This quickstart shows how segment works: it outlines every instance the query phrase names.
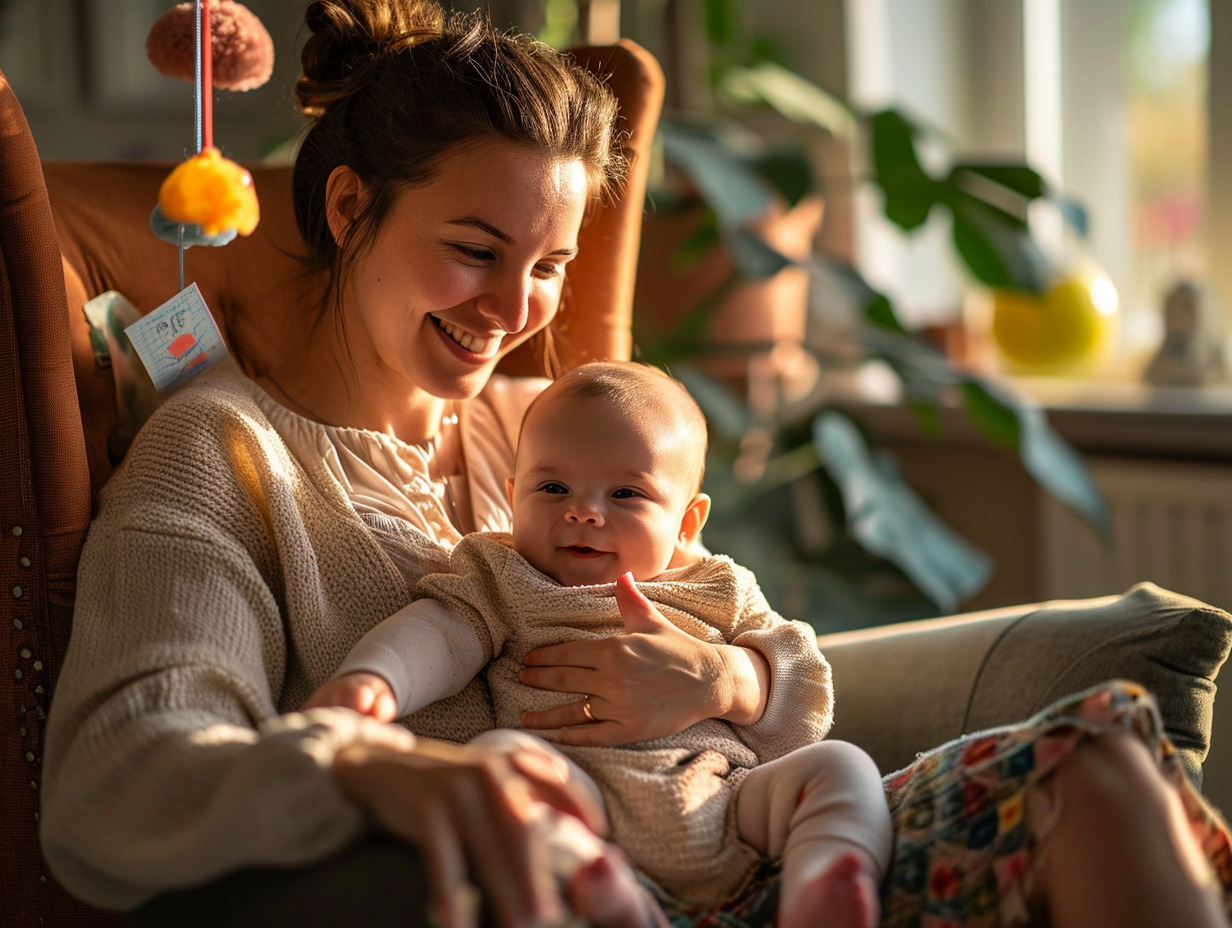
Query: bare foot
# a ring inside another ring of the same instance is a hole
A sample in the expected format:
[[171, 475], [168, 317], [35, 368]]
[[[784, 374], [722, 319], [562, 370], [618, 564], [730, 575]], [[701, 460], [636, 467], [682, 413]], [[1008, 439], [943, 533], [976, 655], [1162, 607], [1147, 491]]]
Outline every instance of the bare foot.
[[857, 853], [844, 853], [827, 868], [802, 887], [790, 911], [783, 914], [779, 928], [814, 928], [821, 923], [829, 928], [876, 928], [879, 918], [879, 896], [876, 882], [869, 873], [862, 858]]
[[647, 894], [637, 882], [628, 865], [610, 852], [579, 868], [570, 878], [568, 892], [569, 900], [576, 914], [589, 924], [601, 928], [652, 928], [661, 923], [654, 916], [655, 907]]

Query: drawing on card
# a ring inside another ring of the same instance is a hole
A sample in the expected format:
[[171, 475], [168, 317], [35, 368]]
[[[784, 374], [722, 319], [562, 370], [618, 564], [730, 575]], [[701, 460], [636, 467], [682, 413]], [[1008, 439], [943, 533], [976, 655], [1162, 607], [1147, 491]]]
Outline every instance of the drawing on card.
[[124, 330], [159, 392], [167, 392], [181, 386], [191, 378], [225, 357], [226, 349], [219, 330], [196, 284], [192, 283], [165, 303]]

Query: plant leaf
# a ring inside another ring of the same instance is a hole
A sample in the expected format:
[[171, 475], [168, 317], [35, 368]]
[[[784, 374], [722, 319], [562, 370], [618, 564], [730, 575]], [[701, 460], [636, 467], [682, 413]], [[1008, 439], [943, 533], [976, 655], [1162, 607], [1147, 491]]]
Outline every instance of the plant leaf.
[[685, 128], [665, 121], [659, 126], [665, 159], [676, 166], [691, 180], [724, 227], [737, 227], [766, 213], [773, 205], [773, 195], [769, 187], [744, 158], [715, 133]]
[[638, 345], [642, 360], [658, 366], [665, 366], [679, 358], [693, 356], [704, 352], [707, 347], [705, 331], [718, 307], [729, 298], [741, 281], [740, 275], [733, 268], [726, 277], [688, 307], [669, 332], [650, 343]]
[[1026, 469], [1044, 489], [1060, 502], [1082, 517], [1102, 534], [1106, 534], [1109, 527], [1109, 516], [1106, 503], [1093, 481], [1082, 457], [1053, 430], [1041, 408], [1029, 407], [1020, 412], [1021, 440], [1020, 456]]
[[708, 424], [719, 435], [731, 441], [736, 440], [747, 431], [751, 423], [751, 418], [747, 407], [740, 397], [725, 383], [705, 373], [689, 363], [677, 363], [672, 365], [671, 374], [683, 384], [702, 409]]
[[1020, 448], [1021, 432], [1018, 415], [1014, 407], [1006, 403], [975, 378], [962, 380], [960, 392], [965, 409], [985, 435], [996, 445], [1016, 453]]
[[1087, 211], [1081, 203], [1072, 197], [1060, 196], [1053, 199], [1065, 220], [1075, 231], [1081, 237], [1086, 239], [1089, 235], [1089, 223]]
[[1010, 391], [1005, 385], [973, 378], [969, 382], [981, 389], [987, 402], [1003, 409], [1002, 415], [1013, 415], [1016, 420], [1018, 455], [1026, 470], [1044, 490], [1083, 518], [1100, 532], [1106, 532], [1109, 518], [1105, 501], [1093, 481], [1083, 458], [1053, 429], [1044, 412], [1034, 400]]
[[737, 28], [737, 19], [735, 9], [735, 0], [703, 0], [702, 7], [704, 21], [708, 40], [712, 45], [723, 46], [731, 44], [736, 36]]
[[793, 207], [808, 194], [814, 190], [814, 180], [812, 168], [807, 153], [798, 146], [781, 146], [752, 161], [757, 173], [762, 177], [781, 194], [789, 207]]
[[914, 397], [924, 396], [933, 397], [939, 396], [941, 389], [950, 387], [958, 381], [958, 372], [944, 355], [935, 347], [908, 333], [899, 333], [875, 327], [867, 326], [860, 331], [860, 339], [869, 355], [880, 358], [891, 364], [902, 380], [904, 389]]
[[720, 233], [712, 213], [707, 213], [708, 220], [699, 224], [670, 256], [670, 264], [673, 270], [679, 273], [685, 273], [702, 258], [720, 243]]
[[874, 292], [872, 301], [864, 307], [864, 319], [869, 323], [891, 332], [906, 334], [906, 330], [902, 325], [896, 314], [891, 302], [884, 294]]
[[924, 224], [932, 208], [940, 198], [939, 184], [925, 172], [918, 159], [914, 142], [915, 128], [896, 110], [884, 110], [870, 116], [872, 139], [873, 180], [882, 191], [884, 198], [884, 215], [905, 231], [910, 231]]
[[952, 237], [956, 248], [970, 272], [980, 281], [990, 287], [1008, 287], [1036, 293], [1043, 293], [1052, 281], [1050, 264], [1022, 221], [954, 187], [947, 187], [946, 205], [950, 208], [953, 219]]
[[849, 139], [854, 131], [855, 113], [845, 102], [794, 72], [773, 61], [763, 60], [748, 66], [733, 66], [724, 73], [718, 87], [719, 91], [733, 102], [745, 105], [767, 105], [793, 122], [820, 127], [840, 139]]
[[941, 521], [924, 504], [905, 482], [887, 457], [871, 455], [867, 445], [852, 420], [831, 410], [821, 413], [813, 422], [813, 443], [819, 457], [841, 494], [852, 534], [862, 546], [896, 564], [924, 594], [944, 610], [951, 611], [985, 584], [991, 574], [991, 560]]
[[939, 439], [942, 434], [942, 424], [940, 408], [935, 402], [910, 401], [908, 406], [914, 415], [923, 433], [930, 438]]
[[954, 209], [952, 215], [952, 238], [957, 252], [972, 275], [981, 282], [990, 287], [1011, 287], [1013, 283], [1008, 267], [990, 233], [988, 225], [976, 222], [969, 209]]
[[1047, 196], [1047, 188], [1041, 176], [1036, 171], [1025, 165], [1018, 164], [1000, 163], [956, 162], [951, 166], [951, 177], [958, 181], [964, 173], [977, 175], [1026, 199], [1031, 200]]
[[771, 246], [760, 236], [748, 229], [734, 229], [729, 231], [725, 237], [728, 252], [741, 276], [747, 279], [759, 280], [770, 278], [785, 268], [794, 265], [793, 261]]

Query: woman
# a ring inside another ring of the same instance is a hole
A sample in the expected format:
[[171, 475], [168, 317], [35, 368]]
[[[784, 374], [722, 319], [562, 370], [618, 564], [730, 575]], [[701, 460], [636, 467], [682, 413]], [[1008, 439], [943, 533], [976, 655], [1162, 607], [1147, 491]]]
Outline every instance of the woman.
[[[549, 804], [604, 828], [593, 804], [535, 756], [505, 756], [410, 738], [340, 712], [290, 714], [325, 680], [362, 633], [406, 603], [420, 574], [443, 566], [446, 548], [469, 529], [509, 527], [505, 487], [522, 410], [542, 384], [491, 378], [498, 358], [541, 331], [553, 317], [586, 208], [622, 178], [614, 99], [598, 81], [544, 45], [500, 34], [479, 18], [447, 19], [433, 1], [355, 0], [311, 4], [298, 98], [314, 119], [293, 173], [297, 217], [314, 263], [329, 272], [306, 351], [255, 383], [228, 369], [209, 372], [160, 407], [105, 492], [82, 559], [74, 641], [61, 678], [45, 770], [44, 848], [66, 887], [91, 903], [123, 911], [242, 868], [299, 867], [352, 846], [374, 824], [423, 851], [429, 886], [396, 881], [373, 902], [423, 906], [430, 887], [451, 926], [468, 924], [466, 883], [478, 883], [503, 923], [518, 925], [559, 916], [563, 891], [541, 880], [543, 843], [532, 824]], [[644, 738], [713, 715], [756, 722], [768, 671], [743, 648], [698, 648], [683, 634], [648, 649], [655, 680], [630, 713], [653, 701], [671, 708], [653, 720], [640, 713]], [[485, 694], [477, 683], [417, 717], [416, 734], [431, 736], [445, 717], [478, 733], [493, 725]], [[595, 906], [621, 899], [614, 858], [593, 872]], [[589, 906], [584, 885], [567, 888], [571, 905], [605, 921], [627, 920]], [[579, 721], [549, 713], [533, 722], [550, 727]], [[729, 700], [716, 704], [715, 668]], [[388, 900], [395, 884], [413, 899]], [[410, 872], [405, 852], [390, 865]]]
[[[446, 18], [432, 0], [328, 0], [311, 4], [298, 98], [313, 122], [294, 171], [297, 219], [314, 261], [329, 272], [306, 351], [254, 383], [227, 369], [209, 372], [167, 401], [143, 430], [105, 492], [82, 558], [72, 641], [59, 679], [45, 754], [43, 846], [55, 874], [77, 896], [152, 924], [426, 923], [432, 899], [450, 927], [475, 923], [475, 884], [491, 918], [514, 927], [558, 919], [569, 908], [602, 925], [641, 923], [618, 858], [602, 856], [586, 878], [568, 888], [545, 883], [539, 822], [572, 813], [600, 832], [602, 819], [555, 767], [527, 754], [503, 755], [429, 740], [445, 716], [480, 731], [491, 725], [490, 709], [477, 683], [414, 716], [411, 735], [340, 710], [295, 711], [367, 629], [404, 605], [418, 576], [442, 566], [446, 548], [468, 530], [509, 528], [504, 491], [520, 414], [540, 385], [492, 376], [498, 358], [548, 325], [587, 205], [620, 178], [613, 102], [601, 86], [550, 51], [469, 18]], [[1093, 730], [1063, 756], [1028, 811], [1040, 840], [1028, 881], [1007, 877], [1007, 888], [1048, 907], [1056, 925], [1223, 924], [1205, 863], [1174, 792], [1138, 737]], [[640, 630], [585, 654], [541, 648], [523, 681], [549, 689], [586, 693], [636, 741], [675, 732], [704, 717], [755, 725], [772, 699], [791, 703], [793, 682], [751, 649], [703, 645], [647, 613], [626, 619]], [[524, 720], [576, 743], [601, 740], [580, 701]], [[889, 914], [911, 924], [911, 896], [900, 868]], [[910, 775], [891, 789], [909, 811], [928, 777]], [[769, 877], [733, 906], [752, 916], [774, 882]]]

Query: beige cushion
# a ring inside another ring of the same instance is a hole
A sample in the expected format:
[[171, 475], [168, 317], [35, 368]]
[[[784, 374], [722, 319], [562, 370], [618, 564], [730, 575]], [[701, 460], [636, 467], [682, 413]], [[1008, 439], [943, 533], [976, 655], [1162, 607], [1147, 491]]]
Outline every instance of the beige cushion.
[[1216, 676], [1232, 645], [1232, 615], [1201, 602], [1144, 582], [1120, 596], [1039, 604], [823, 636], [818, 640], [833, 668], [836, 693], [833, 737], [853, 741], [868, 750], [885, 773], [906, 765], [920, 752], [965, 733], [1022, 720], [1061, 697], [1115, 677], [1141, 683], [1157, 697], [1165, 725], [1192, 780], [1201, 785], [1201, 765], [1209, 750]]

